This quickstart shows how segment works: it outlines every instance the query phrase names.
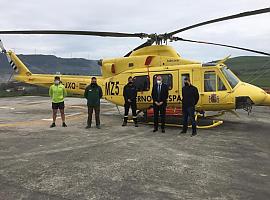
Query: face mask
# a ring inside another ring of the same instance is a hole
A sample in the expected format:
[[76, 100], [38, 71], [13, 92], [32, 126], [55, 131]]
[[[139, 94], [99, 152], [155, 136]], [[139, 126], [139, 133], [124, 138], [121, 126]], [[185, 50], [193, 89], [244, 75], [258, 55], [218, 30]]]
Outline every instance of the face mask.
[[55, 80], [54, 82], [57, 86], [60, 82], [59, 80]]
[[132, 84], [133, 82], [134, 81], [129, 81], [129, 84]]
[[98, 85], [96, 84], [98, 83], [95, 82], [91, 83], [91, 85]]
[[185, 87], [186, 86], [189, 86], [188, 82], [184, 82]]
[[157, 80], [157, 84], [161, 84], [163, 82], [161, 80]]

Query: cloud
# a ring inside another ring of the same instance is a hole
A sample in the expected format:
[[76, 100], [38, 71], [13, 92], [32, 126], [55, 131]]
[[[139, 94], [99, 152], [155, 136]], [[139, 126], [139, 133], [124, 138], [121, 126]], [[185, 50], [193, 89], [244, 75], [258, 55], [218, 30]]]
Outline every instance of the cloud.
[[[92, 1], [86, 0], [57, 0], [36, 1], [34, 0], [23, 0], [19, 1], [13, 0], [6, 1], [0, 0], [1, 9], [0, 16], [0, 29], [5, 30], [28, 29], [59, 29], [82, 30], [110, 31], [133, 32], [160, 33], [169, 32], [202, 21], [250, 10], [269, 7], [269, 0], [232, 0], [222, 1], [206, 0], [199, 2], [184, 0], [170, 0], [166, 1], [156, 0], [137, 0], [131, 1], [113, 0]], [[29, 36], [15, 35], [2, 35], [1, 37], [7, 48], [15, 48], [16, 52], [27, 54], [34, 53], [53, 54], [64, 57], [81, 57], [95, 59], [113, 57], [120, 57], [126, 54], [130, 50], [144, 42], [145, 40], [130, 38], [108, 38], [81, 36], [47, 36], [33, 35]], [[202, 40], [222, 43], [236, 45], [270, 52], [270, 38], [269, 13], [257, 16], [242, 18], [201, 27], [184, 32], [178, 35], [185, 38]], [[180, 42], [170, 43], [182, 56], [192, 59], [205, 61], [212, 60], [231, 54], [232, 56], [243, 55], [255, 55], [246, 52], [218, 47], [210, 46], [198, 45]]]

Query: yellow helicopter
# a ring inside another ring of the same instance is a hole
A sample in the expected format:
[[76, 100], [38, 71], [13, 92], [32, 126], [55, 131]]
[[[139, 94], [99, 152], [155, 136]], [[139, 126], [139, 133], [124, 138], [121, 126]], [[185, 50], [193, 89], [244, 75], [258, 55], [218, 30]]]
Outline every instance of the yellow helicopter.
[[[0, 31], [0, 34], [58, 34], [81, 35], [86, 35], [108, 37], [131, 37], [148, 38], [147, 41], [124, 56], [125, 57], [110, 59], [104, 59], [99, 61], [102, 71], [102, 76], [97, 77], [99, 85], [102, 87], [104, 95], [103, 98], [117, 105], [124, 106], [123, 89], [129, 76], [132, 76], [138, 92], [137, 101], [137, 106], [138, 110], [146, 110], [152, 106], [151, 90], [157, 75], [163, 76], [163, 82], [167, 84], [169, 88], [168, 106], [177, 108], [181, 106], [181, 90], [183, 86], [183, 81], [185, 77], [189, 77], [193, 85], [197, 87], [200, 94], [200, 98], [196, 108], [197, 111], [229, 111], [235, 109], [243, 109], [250, 112], [253, 105], [270, 106], [270, 95], [260, 88], [250, 84], [241, 81], [224, 63], [228, 57], [215, 63], [202, 63], [190, 60], [184, 59], [170, 46], [162, 45], [163, 42], [172, 41], [180, 41], [207, 44], [232, 48], [270, 56], [270, 54], [265, 52], [229, 45], [185, 39], [174, 36], [175, 34], [204, 25], [237, 18], [266, 13], [270, 12], [270, 7], [258, 10], [250, 11], [206, 21], [177, 30], [169, 33], [161, 34], [131, 33], [107, 32], [85, 31], [42, 30]], [[17, 72], [14, 78], [18, 81], [45, 87], [49, 87], [52, 83], [55, 75], [49, 74], [33, 74], [15, 54], [13, 51], [6, 51], [1, 41], [0, 46], [2, 53], [6, 54], [8, 60], [11, 66]], [[63, 83], [69, 93], [83, 95], [84, 91], [90, 80], [90, 76], [60, 75]]]

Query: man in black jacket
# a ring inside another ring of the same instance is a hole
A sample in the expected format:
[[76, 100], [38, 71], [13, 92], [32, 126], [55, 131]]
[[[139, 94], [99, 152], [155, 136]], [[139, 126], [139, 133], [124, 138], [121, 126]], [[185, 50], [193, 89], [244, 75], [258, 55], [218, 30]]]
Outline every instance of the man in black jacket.
[[199, 99], [199, 94], [197, 89], [195, 86], [191, 85], [190, 80], [187, 76], [184, 80], [184, 82], [185, 86], [182, 89], [182, 103], [183, 121], [183, 128], [181, 133], [186, 133], [188, 128], [188, 117], [190, 118], [192, 125], [192, 135], [190, 136], [194, 136], [197, 134], [195, 116], [194, 117], [195, 110], [195, 106], [197, 103]]
[[158, 122], [159, 114], [160, 112], [162, 134], [163, 133], [165, 133], [165, 120], [166, 110], [168, 95], [168, 87], [166, 84], [162, 83], [162, 78], [161, 76], [157, 76], [157, 81], [153, 86], [152, 90], [152, 94], [154, 113], [154, 128], [153, 132], [156, 132], [158, 129]]
[[136, 87], [133, 83], [133, 81], [132, 77], [130, 77], [128, 78], [128, 82], [124, 87], [123, 94], [125, 102], [124, 106], [125, 110], [124, 119], [122, 126], [126, 126], [127, 124], [128, 117], [128, 113], [131, 106], [132, 111], [133, 119], [133, 120], [135, 124], [135, 127], [138, 127], [137, 118], [137, 113], [136, 115], [137, 108], [136, 99], [137, 95], [137, 91]]

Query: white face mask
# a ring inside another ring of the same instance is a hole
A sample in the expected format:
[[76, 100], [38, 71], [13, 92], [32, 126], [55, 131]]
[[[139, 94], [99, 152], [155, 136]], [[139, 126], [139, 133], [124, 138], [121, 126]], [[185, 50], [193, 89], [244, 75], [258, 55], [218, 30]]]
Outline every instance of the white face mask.
[[157, 80], [157, 84], [161, 84], [163, 82], [161, 80]]
[[55, 80], [54, 82], [57, 86], [60, 82], [59, 80]]

